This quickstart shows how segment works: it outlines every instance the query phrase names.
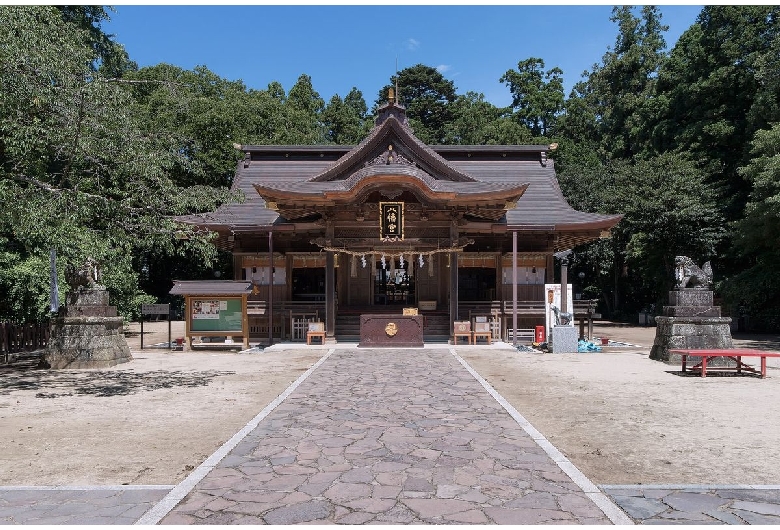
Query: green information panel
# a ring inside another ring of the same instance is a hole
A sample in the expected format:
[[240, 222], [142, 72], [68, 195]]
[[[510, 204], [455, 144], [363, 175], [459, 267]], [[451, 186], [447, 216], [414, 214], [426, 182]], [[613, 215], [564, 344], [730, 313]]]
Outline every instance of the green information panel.
[[236, 332], [243, 332], [242, 321], [243, 323], [242, 303], [241, 299], [209, 298], [192, 299], [191, 331], [213, 331]]

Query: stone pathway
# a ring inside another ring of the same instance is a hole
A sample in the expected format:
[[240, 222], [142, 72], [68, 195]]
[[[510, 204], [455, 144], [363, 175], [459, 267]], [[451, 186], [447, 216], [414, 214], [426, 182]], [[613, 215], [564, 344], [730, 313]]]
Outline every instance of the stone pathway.
[[524, 524], [780, 524], [780, 485], [601, 485], [598, 489], [457, 355], [454, 348], [372, 350], [343, 348], [332, 350], [177, 486], [0, 487], [0, 524], [132, 524], [247, 523], [290, 524], [299, 523]]
[[127, 525], [132, 524], [157, 503], [171, 490], [172, 486], [114, 486], [108, 487], [0, 487], [0, 524], [70, 525], [115, 524]]
[[600, 486], [628, 515], [644, 524], [763, 524], [780, 525], [780, 486], [775, 486], [679, 485], [606, 485]]
[[543, 523], [610, 524], [603, 511], [520, 426], [447, 349], [381, 350], [338, 349], [204, 477], [161, 522], [165, 524], [213, 523], [320, 524], [324, 523], [481, 524], [539, 524]]

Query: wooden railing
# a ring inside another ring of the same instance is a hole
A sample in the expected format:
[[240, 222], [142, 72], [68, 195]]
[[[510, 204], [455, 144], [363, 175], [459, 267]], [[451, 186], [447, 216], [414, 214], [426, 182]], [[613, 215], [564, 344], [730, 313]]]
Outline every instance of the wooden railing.
[[19, 324], [6, 322], [0, 324], [0, 358], [5, 363], [9, 363], [11, 359], [11, 354], [27, 351], [32, 351], [46, 347], [49, 340], [50, 327], [48, 322], [42, 323], [33, 323]]
[[[323, 321], [325, 317], [325, 302], [311, 301], [280, 301], [273, 304], [273, 335], [275, 339], [282, 338], [297, 341], [305, 341], [305, 322]], [[247, 312], [250, 319], [250, 337], [264, 339], [268, 336], [268, 306], [267, 301], [247, 301]]]
[[[458, 303], [459, 319], [467, 319], [471, 321], [478, 316], [488, 316], [491, 320], [494, 339], [499, 339], [502, 333], [505, 340], [510, 340], [513, 333], [511, 329], [514, 306], [513, 301], [467, 302]], [[517, 300], [518, 336], [533, 335], [532, 325], [543, 324], [545, 320], [545, 306], [544, 302]], [[580, 338], [589, 338], [592, 334], [593, 320], [602, 317], [596, 312], [597, 300], [573, 300], [574, 318], [579, 322]], [[585, 331], [586, 323], [588, 328], [587, 335]]]

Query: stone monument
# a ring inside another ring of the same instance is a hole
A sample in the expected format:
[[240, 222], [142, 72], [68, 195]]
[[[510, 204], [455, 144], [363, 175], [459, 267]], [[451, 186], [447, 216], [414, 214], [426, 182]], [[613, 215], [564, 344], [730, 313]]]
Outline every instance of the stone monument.
[[568, 281], [567, 274], [569, 254], [573, 253], [571, 249], [563, 252], [556, 253], [555, 257], [561, 258], [561, 311], [552, 306], [555, 315], [556, 323], [552, 329], [552, 335], [550, 343], [552, 353], [576, 353], [578, 349], [577, 331], [573, 324], [573, 314], [566, 312], [568, 305]]
[[81, 268], [66, 274], [71, 289], [67, 296], [66, 308], [60, 308], [58, 315], [52, 319], [50, 338], [44, 357], [44, 365], [56, 369], [73, 368], [104, 368], [132, 360], [131, 352], [122, 331], [123, 319], [117, 315], [116, 308], [109, 305], [109, 294], [105, 287], [99, 284], [99, 269], [92, 260], [88, 260]]
[[[721, 316], [720, 307], [713, 305], [712, 274], [710, 263], [706, 263], [700, 268], [687, 256], [676, 256], [675, 261], [675, 274], [676, 288], [669, 292], [669, 305], [664, 307], [664, 316], [656, 317], [657, 328], [654, 343], [649, 358], [669, 363], [680, 363], [681, 355], [669, 353], [670, 349], [727, 349], [733, 347], [730, 326], [731, 318]], [[724, 363], [728, 360], [719, 358], [710, 360], [708, 364]]]

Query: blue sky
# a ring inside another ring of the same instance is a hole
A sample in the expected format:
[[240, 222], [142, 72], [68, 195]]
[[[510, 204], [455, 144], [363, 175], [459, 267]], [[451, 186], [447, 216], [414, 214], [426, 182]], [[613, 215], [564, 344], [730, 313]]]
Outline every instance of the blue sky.
[[[500, 107], [512, 103], [508, 88], [499, 82], [500, 77], [527, 57], [543, 58], [546, 70], [557, 65], [563, 70], [566, 96], [585, 70], [589, 70], [615, 42], [618, 27], [609, 20], [612, 5], [388, 5], [118, 5], [104, 29], [125, 46], [131, 58], [143, 67], [165, 62], [189, 69], [202, 64], [223, 78], [243, 81], [248, 88], [263, 89], [272, 81], [279, 81], [287, 92], [302, 73], [310, 76], [315, 89], [326, 102], [336, 93], [343, 97], [354, 87], [361, 90], [369, 108], [398, 65], [399, 70], [419, 63], [439, 68], [443, 75], [454, 82], [459, 94], [471, 91], [483, 93], [488, 101]], [[663, 23], [671, 27], [665, 36], [669, 50], [696, 19], [701, 5], [660, 5]]]

